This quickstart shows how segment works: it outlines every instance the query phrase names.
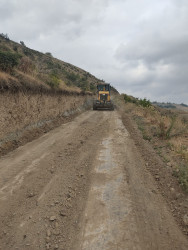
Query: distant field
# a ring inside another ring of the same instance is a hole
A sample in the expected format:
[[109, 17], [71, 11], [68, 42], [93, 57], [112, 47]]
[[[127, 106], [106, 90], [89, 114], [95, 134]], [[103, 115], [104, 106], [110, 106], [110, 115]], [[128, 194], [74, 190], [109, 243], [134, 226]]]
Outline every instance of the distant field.
[[188, 113], [188, 107], [187, 107], [180, 105], [177, 104], [176, 107], [178, 109], [184, 111]]
[[152, 104], [161, 108], [169, 109], [173, 110], [182, 111], [188, 113], [188, 105], [184, 104], [167, 103], [163, 103], [155, 102]]

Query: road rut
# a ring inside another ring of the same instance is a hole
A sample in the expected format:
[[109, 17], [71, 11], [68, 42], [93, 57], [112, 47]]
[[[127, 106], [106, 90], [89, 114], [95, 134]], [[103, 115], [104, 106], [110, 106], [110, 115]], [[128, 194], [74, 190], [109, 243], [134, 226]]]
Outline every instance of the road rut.
[[56, 249], [77, 250], [148, 249], [188, 249], [187, 239], [181, 232], [169, 210], [162, 196], [158, 191], [153, 178], [145, 168], [145, 163], [123, 124], [117, 111], [112, 112], [104, 111], [87, 111], [70, 122], [65, 124], [3, 157], [0, 161], [0, 243], [1, 249]]

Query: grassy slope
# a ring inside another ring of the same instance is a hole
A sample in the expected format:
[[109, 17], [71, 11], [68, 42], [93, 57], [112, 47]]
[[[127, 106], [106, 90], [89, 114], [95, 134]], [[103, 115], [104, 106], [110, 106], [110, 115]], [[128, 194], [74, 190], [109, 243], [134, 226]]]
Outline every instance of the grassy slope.
[[70, 64], [62, 61], [55, 58], [49, 53], [44, 54], [40, 52], [27, 48], [27, 47], [10, 40], [6, 39], [2, 36], [0, 36], [0, 52], [11, 52], [20, 55], [19, 63], [12, 72], [4, 72], [0, 71], [0, 81], [1, 87], [6, 88], [7, 85], [9, 88], [17, 86], [18, 87], [25, 85], [26, 88], [32, 87], [36, 88], [40, 86], [40, 87], [48, 89], [55, 89], [80, 92], [81, 91], [87, 91], [95, 93], [96, 91], [96, 84], [104, 82], [98, 79], [86, 71]]

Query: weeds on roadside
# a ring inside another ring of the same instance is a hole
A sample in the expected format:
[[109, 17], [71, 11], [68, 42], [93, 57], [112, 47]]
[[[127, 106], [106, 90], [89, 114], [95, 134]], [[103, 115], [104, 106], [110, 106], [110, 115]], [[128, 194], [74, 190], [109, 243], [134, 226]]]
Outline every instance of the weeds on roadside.
[[154, 142], [153, 143], [154, 148], [157, 154], [161, 157], [166, 164], [169, 162], [173, 162], [173, 167], [175, 163], [180, 166], [175, 170], [174, 169], [173, 175], [176, 176], [180, 184], [185, 191], [188, 192], [188, 140], [187, 142], [188, 134], [188, 117], [186, 113], [184, 114], [177, 110], [172, 110], [162, 109], [158, 107], [151, 105], [146, 99], [140, 100], [131, 96], [121, 94], [126, 104], [126, 112], [130, 114], [131, 113], [138, 127], [142, 134], [143, 139]]
[[186, 146], [182, 145], [177, 152], [182, 156], [182, 158], [188, 161], [188, 151]]
[[145, 108], [151, 107], [152, 105], [150, 101], [150, 100], [145, 99], [147, 98], [141, 99], [141, 98], [139, 99], [132, 96], [131, 96], [124, 94], [123, 95], [125, 103], [133, 103], [137, 105], [139, 105]]
[[138, 117], [135, 117], [135, 120], [138, 126], [138, 129], [141, 131], [143, 139], [146, 140], [151, 141], [152, 137], [151, 139], [151, 135], [150, 137], [146, 131], [145, 126], [145, 125], [142, 119], [138, 119]]
[[187, 193], [188, 191], [188, 165], [181, 165], [180, 168], [179, 174], [179, 178], [180, 184]]
[[173, 176], [177, 177], [179, 181], [180, 186], [183, 186], [181, 187], [185, 190], [184, 191], [188, 192], [188, 165], [186, 164], [181, 164], [177, 169], [173, 171]]
[[165, 120], [161, 120], [158, 125], [159, 127], [159, 137], [161, 137], [163, 139], [169, 139], [171, 135], [172, 130], [175, 124], [176, 118], [175, 116], [172, 116], [171, 119], [169, 126], [166, 125], [164, 121]]
[[173, 140], [172, 138], [168, 144], [169, 149], [173, 151], [175, 151], [175, 152], [178, 156], [182, 156], [180, 157], [188, 162], [188, 147], [183, 140], [184, 139], [178, 138], [173, 138]]
[[152, 137], [145, 134], [143, 134], [143, 139], [146, 140], [151, 141], [152, 138], [150, 138]]

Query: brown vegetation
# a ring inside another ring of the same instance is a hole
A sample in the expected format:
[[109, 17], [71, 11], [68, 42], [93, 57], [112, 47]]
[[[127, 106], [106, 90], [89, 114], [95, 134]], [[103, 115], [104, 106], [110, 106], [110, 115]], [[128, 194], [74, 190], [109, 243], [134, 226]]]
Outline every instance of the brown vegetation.
[[[4, 35], [0, 35], [0, 54], [1, 58], [0, 69], [0, 73], [5, 72], [9, 74], [9, 80], [3, 82], [3, 90], [18, 89], [18, 85], [15, 85], [15, 82], [10, 83], [12, 78], [12, 76], [19, 81], [19, 89], [23, 87], [24, 92], [26, 88], [31, 89], [35, 89], [41, 85], [41, 90], [47, 90], [51, 89], [57, 91], [62, 91], [81, 93], [84, 91], [87, 91], [95, 93], [97, 84], [103, 81], [98, 79], [89, 73], [83, 70], [68, 63], [59, 60], [55, 58], [48, 52], [44, 54], [34, 50], [27, 48], [25, 45], [16, 43], [12, 41]], [[0, 78], [0, 83], [2, 88], [2, 83]], [[9, 84], [6, 86], [6, 82]]]
[[[172, 170], [172, 174], [177, 177], [180, 185], [186, 193], [188, 191], [188, 126], [187, 113], [182, 113], [175, 109], [168, 110], [157, 107], [151, 105], [144, 107], [136, 102], [138, 101], [127, 101], [126, 97], [126, 110], [133, 118], [142, 134], [143, 138], [144, 139], [150, 142], [157, 153], [162, 159]], [[123, 94], [122, 99], [125, 99]]]

